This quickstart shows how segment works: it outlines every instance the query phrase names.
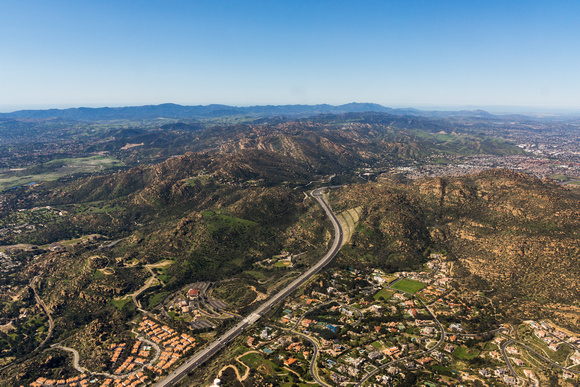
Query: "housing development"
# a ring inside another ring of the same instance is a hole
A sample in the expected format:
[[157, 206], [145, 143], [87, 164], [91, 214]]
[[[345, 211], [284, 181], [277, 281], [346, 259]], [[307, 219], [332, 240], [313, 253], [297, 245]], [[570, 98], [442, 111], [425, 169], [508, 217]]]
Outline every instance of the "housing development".
[[[281, 304], [272, 317], [248, 331], [226, 349], [231, 364], [224, 363], [216, 378], [230, 368], [241, 382], [257, 370], [266, 377], [276, 377], [281, 385], [317, 382], [322, 385], [397, 385], [419, 373], [427, 375], [423, 384], [429, 386], [468, 384], [478, 380], [483, 383], [515, 385], [541, 385], [534, 370], [538, 367], [550, 367], [559, 371], [564, 379], [575, 380], [580, 374], [580, 339], [577, 334], [561, 328], [548, 321], [528, 321], [516, 326], [508, 324], [495, 325], [492, 318], [496, 310], [492, 301], [480, 292], [459, 292], [448, 285], [454, 280], [450, 275], [451, 264], [440, 254], [434, 254], [421, 271], [386, 273], [379, 269], [364, 271], [353, 269], [342, 270], [332, 269], [318, 275]], [[144, 386], [160, 379], [197, 349], [195, 331], [181, 334], [148, 314], [135, 320], [134, 340], [110, 345], [110, 373], [95, 373], [82, 369], [79, 377], [55, 381], [41, 376], [29, 386]], [[191, 287], [186, 293], [190, 299], [197, 299], [199, 288]]]

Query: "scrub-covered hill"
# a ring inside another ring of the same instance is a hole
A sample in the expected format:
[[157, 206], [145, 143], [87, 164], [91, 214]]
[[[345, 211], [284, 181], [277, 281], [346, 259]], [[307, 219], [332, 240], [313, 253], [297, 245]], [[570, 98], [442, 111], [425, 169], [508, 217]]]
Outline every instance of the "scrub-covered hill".
[[500, 170], [491, 170], [479, 174], [457, 178], [439, 178], [403, 183], [385, 180], [370, 184], [349, 186], [332, 194], [335, 207], [340, 210], [362, 206], [361, 219], [350, 245], [341, 252], [346, 263], [353, 258], [370, 265], [377, 265], [388, 269], [421, 262], [429, 252], [441, 252], [454, 260], [453, 269], [458, 284], [463, 287], [475, 287], [489, 292], [513, 319], [554, 314], [572, 325], [580, 325], [580, 312], [577, 301], [580, 295], [580, 250], [577, 242], [580, 235], [580, 195], [577, 190], [570, 190], [548, 181], [542, 181], [524, 174]]

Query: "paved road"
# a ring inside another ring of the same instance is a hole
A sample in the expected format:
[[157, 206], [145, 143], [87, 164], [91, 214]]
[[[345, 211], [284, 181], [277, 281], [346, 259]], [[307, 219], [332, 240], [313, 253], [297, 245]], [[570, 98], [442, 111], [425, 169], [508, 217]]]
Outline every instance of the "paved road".
[[520, 377], [518, 375], [511, 364], [511, 362], [506, 352], [506, 347], [515, 342], [512, 340], [508, 340], [502, 344], [501, 347], [501, 351], [505, 361], [513, 377], [517, 379]]
[[425, 308], [431, 315], [438, 326], [441, 336], [439, 340], [436, 345], [431, 348], [421, 352], [409, 355], [403, 358], [398, 359], [385, 364], [366, 374], [355, 386], [361, 386], [373, 376], [381, 370], [385, 369], [397, 363], [412, 359], [417, 357], [426, 355], [436, 350], [444, 341], [446, 336], [443, 327], [438, 320], [433, 312], [418, 298], [416, 298]]
[[580, 371], [574, 370], [563, 366], [555, 362], [541, 354], [538, 351], [522, 342], [516, 340], [504, 335], [504, 336], [508, 338], [509, 342], [516, 343], [524, 348], [533, 355], [545, 362], [556, 368], [570, 372], [577, 375], [580, 375]]
[[55, 348], [56, 348], [73, 353], [73, 366], [77, 371], [81, 373], [85, 373], [88, 372], [85, 368], [80, 366], [79, 362], [80, 358], [78, 351], [74, 349], [67, 347], [62, 346], [58, 344], [54, 344], [50, 347]]
[[136, 369], [130, 372], [125, 373], [116, 375], [105, 372], [92, 372], [87, 369], [79, 365], [80, 360], [80, 356], [77, 350], [69, 347], [63, 346], [59, 344], [55, 344], [51, 345], [51, 348], [55, 348], [73, 353], [73, 366], [78, 372], [89, 374], [93, 376], [103, 376], [109, 378], [118, 379], [122, 379], [128, 376], [136, 374], [152, 364], [157, 361], [161, 353], [160, 347], [155, 343], [147, 339], [141, 337], [137, 337], [137, 340], [147, 343], [155, 349], [155, 354], [153, 358], [147, 363]]
[[496, 329], [484, 332], [477, 334], [466, 334], [450, 332], [446, 332], [447, 335], [453, 335], [464, 338], [475, 338], [489, 336], [494, 335], [497, 333], [502, 332], [506, 329], [502, 327]]
[[317, 343], [313, 339], [306, 335], [296, 331], [292, 331], [292, 333], [298, 335], [303, 338], [307, 340], [312, 344], [313, 348], [313, 355], [309, 367], [310, 373], [311, 375], [317, 383], [324, 387], [331, 387], [321, 380], [319, 376], [318, 372], [316, 368], [316, 360], [318, 355], [319, 349]]
[[557, 336], [550, 332], [545, 332], [549, 335], [557, 339], [561, 343], [567, 345], [573, 349], [580, 352], [580, 347], [579, 347], [574, 344], [561, 339]]
[[357, 317], [357, 320], [351, 325], [354, 327], [360, 324], [362, 320], [363, 316], [362, 312], [358, 309], [342, 303], [339, 304], [344, 308], [349, 309], [354, 312], [354, 313]]
[[[335, 234], [332, 246], [322, 259], [307, 271], [259, 307], [253, 312], [201, 351], [197, 353], [166, 377], [156, 383], [154, 387], [167, 387], [175, 385], [187, 375], [187, 374], [212, 357], [230, 342], [272, 309], [276, 305], [323, 268], [336, 256], [342, 244], [343, 236], [343, 231], [335, 215], [324, 199], [323, 192], [326, 188], [319, 188], [311, 192], [312, 197], [315, 198], [325, 211], [332, 223], [335, 230]], [[339, 188], [337, 186], [329, 188]]]
[[33, 283], [39, 278], [38, 274], [31, 282], [30, 286], [33, 291], [36, 301], [41, 307], [43, 309], [49, 320], [49, 329], [46, 338], [42, 342], [35, 350], [36, 351], [42, 347], [48, 342], [52, 335], [54, 328], [54, 322], [50, 313], [49, 309], [39, 296]]

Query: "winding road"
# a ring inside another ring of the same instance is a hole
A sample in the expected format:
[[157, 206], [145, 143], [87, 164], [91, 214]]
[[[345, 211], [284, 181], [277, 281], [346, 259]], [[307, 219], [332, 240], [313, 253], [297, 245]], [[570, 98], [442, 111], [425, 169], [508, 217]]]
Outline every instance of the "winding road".
[[541, 354], [535, 349], [520, 341], [514, 339], [506, 335], [503, 336], [509, 339], [501, 348], [502, 353], [506, 359], [506, 362], [511, 370], [514, 370], [507, 359], [507, 355], [504, 351], [505, 347], [509, 344], [516, 344], [526, 349], [529, 353], [553, 367], [557, 368], [561, 370], [564, 370], [577, 375], [580, 375], [580, 371], [574, 370], [569, 367], [565, 367], [555, 362]]
[[153, 358], [148, 362], [137, 369], [127, 373], [115, 375], [107, 372], [92, 372], [87, 369], [79, 365], [80, 357], [78, 351], [73, 348], [63, 346], [59, 344], [54, 344], [50, 347], [73, 353], [73, 366], [78, 372], [85, 373], [89, 374], [93, 376], [102, 376], [115, 379], [122, 379], [135, 374], [141, 371], [156, 362], [159, 358], [161, 352], [161, 348], [155, 343], [147, 339], [141, 337], [137, 337], [137, 341], [138, 340], [147, 344], [151, 346], [155, 349], [155, 354]]
[[49, 321], [49, 329], [46, 337], [41, 343], [35, 350], [35, 352], [44, 346], [50, 339], [52, 335], [54, 328], [54, 322], [50, 313], [49, 309], [39, 296], [33, 283], [39, 278], [39, 274], [31, 281], [30, 286], [33, 291], [35, 299], [38, 304], [43, 310], [47, 316]]
[[292, 333], [297, 335], [305, 339], [311, 343], [313, 347], [313, 355], [309, 367], [310, 374], [317, 383], [324, 387], [331, 387], [322, 381], [318, 373], [316, 365], [316, 360], [318, 356], [319, 350], [318, 345], [313, 339], [306, 335], [296, 331], [292, 331]]
[[444, 341], [446, 336], [445, 331], [433, 312], [418, 298], [416, 298], [425, 308], [431, 315], [438, 326], [441, 336], [439, 340], [436, 345], [431, 348], [424, 351], [407, 356], [403, 358], [398, 359], [385, 364], [366, 374], [355, 386], [361, 386], [370, 378], [381, 370], [385, 369], [395, 364], [403, 361], [410, 360], [417, 357], [426, 355], [436, 350]]
[[154, 387], [165, 387], [175, 385], [193, 370], [211, 358], [231, 341], [237, 337], [246, 329], [254, 324], [262, 317], [268, 313], [272, 308], [302, 285], [326, 266], [337, 254], [342, 244], [343, 236], [343, 230], [335, 215], [328, 204], [324, 199], [323, 192], [326, 188], [338, 188], [342, 186], [335, 186], [315, 189], [311, 194], [323, 208], [330, 219], [335, 230], [333, 243], [331, 247], [321, 260], [275, 295], [268, 300], [236, 325], [206, 347], [201, 351], [197, 353], [163, 379], [157, 382]]
[[512, 376], [516, 378], [516, 379], [520, 379], [518, 375], [511, 364], [510, 360], [506, 352], [506, 347], [515, 342], [512, 340], [508, 340], [502, 344], [500, 348], [506, 364], [508, 367]]

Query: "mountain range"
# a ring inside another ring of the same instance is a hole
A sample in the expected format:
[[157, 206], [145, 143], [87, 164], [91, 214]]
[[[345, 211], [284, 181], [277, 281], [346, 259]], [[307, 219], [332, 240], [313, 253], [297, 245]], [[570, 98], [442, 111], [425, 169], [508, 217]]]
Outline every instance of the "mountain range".
[[283, 116], [302, 117], [323, 114], [335, 114], [369, 112], [380, 112], [400, 115], [437, 116], [481, 117], [490, 118], [495, 116], [482, 110], [476, 110], [470, 111], [466, 110], [445, 112], [441, 111], [425, 111], [412, 108], [395, 109], [372, 103], [352, 103], [335, 106], [327, 104], [307, 105], [272, 105], [241, 107], [217, 104], [190, 106], [167, 103], [167, 104], [139, 106], [90, 108], [85, 107], [62, 109], [34, 110], [22, 110], [9, 113], [0, 113], [0, 118], [16, 118], [41, 119], [58, 118], [93, 121], [99, 120], [134, 119], [173, 118], [212, 118], [234, 116], [264, 117], [269, 116]]

